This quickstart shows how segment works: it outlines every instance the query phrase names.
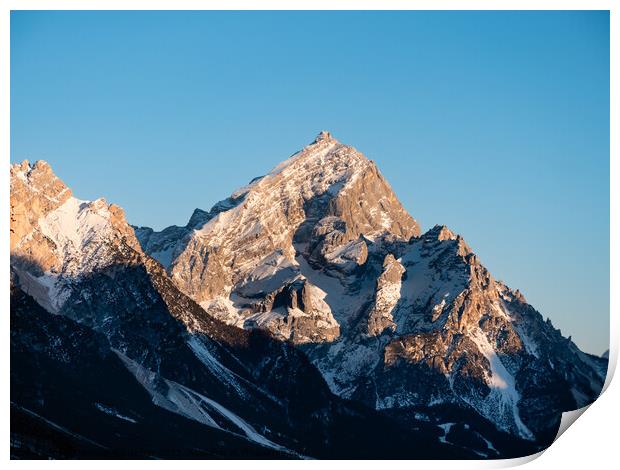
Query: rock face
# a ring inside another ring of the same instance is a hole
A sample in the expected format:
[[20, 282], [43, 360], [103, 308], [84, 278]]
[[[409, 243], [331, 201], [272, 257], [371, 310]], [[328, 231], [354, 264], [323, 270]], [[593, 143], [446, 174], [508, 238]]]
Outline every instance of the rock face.
[[[52, 260], [46, 260], [44, 256], [38, 256], [37, 252], [45, 249], [41, 238], [35, 241], [26, 237], [33, 232], [39, 218], [58, 208], [72, 196], [71, 191], [55, 176], [47, 163], [40, 161], [31, 166], [27, 160], [19, 164], [11, 165], [10, 174], [11, 179], [10, 244], [11, 250], [19, 249], [21, 244], [28, 244], [36, 251], [32, 255], [39, 258], [46, 265], [50, 264]], [[29, 188], [36, 188], [35, 192]]]
[[[197, 208], [187, 225], [158, 231], [128, 226], [121, 209], [101, 201], [78, 201], [44, 162], [11, 166], [11, 235], [12, 319], [34, 317], [58, 339], [51, 342], [39, 331], [27, 338], [27, 321], [20, 320], [20, 337], [11, 339], [24, 365], [43, 361], [70, 377], [74, 387], [78, 377], [64, 370], [83, 357], [100, 367], [124, 368], [131, 380], [112, 371], [108, 374], [135, 395], [135, 384], [157, 408], [209, 430], [211, 438], [225, 432], [224, 447], [237, 445], [252, 455], [332, 457], [520, 457], [544, 448], [554, 439], [562, 412], [590, 404], [601, 391], [608, 361], [582, 352], [527, 303], [523, 295], [493, 278], [461, 236], [440, 225], [422, 234], [416, 221], [406, 212], [372, 161], [323, 132], [307, 147], [206, 212]], [[128, 407], [121, 394], [95, 399], [104, 409], [93, 415], [92, 404], [76, 400], [86, 421], [114, 412], [133, 420], [146, 409]], [[44, 381], [39, 396], [62, 390], [62, 384], [32, 368], [22, 375], [18, 364], [12, 366], [12, 384]], [[14, 410], [25, 423], [55, 421], [63, 415], [46, 416], [36, 396], [15, 404]], [[89, 349], [79, 358], [79, 338], [92, 338], [99, 352]], [[95, 434], [75, 421], [59, 425], [78, 429], [96, 443]], [[188, 444], [192, 449], [223, 456], [222, 451]], [[140, 443], [154, 445], [148, 435]], [[63, 315], [48, 318], [46, 312]]]
[[122, 209], [101, 199], [94, 201], [83, 201], [73, 197], [71, 191], [56, 177], [47, 163], [39, 160], [32, 166], [26, 161], [11, 166], [11, 234], [10, 239], [12, 268], [20, 274], [22, 287], [48, 310], [57, 313], [71, 293], [73, 279], [77, 276], [90, 272], [111, 263], [119, 246], [123, 244], [138, 252], [142, 251], [133, 231], [126, 221]]
[[313, 346], [307, 349], [308, 354], [323, 373], [333, 391], [341, 396], [357, 400], [406, 420], [408, 409], [419, 416], [431, 416], [433, 408], [451, 405], [470, 410], [490, 421], [502, 431], [533, 441], [554, 435], [562, 412], [581, 407], [595, 399], [602, 387], [605, 375], [604, 362], [579, 350], [525, 301], [522, 295], [494, 279], [462, 239], [443, 227], [437, 227], [405, 244], [376, 248], [387, 252], [370, 307], [361, 302], [356, 319], [339, 340], [326, 347]]
[[[605, 376], [605, 362], [582, 352], [529, 305], [522, 296], [494, 279], [463, 239], [444, 226], [437, 226], [422, 235], [416, 222], [407, 214], [375, 166], [355, 149], [337, 142], [327, 133], [321, 133], [313, 143], [213, 208], [202, 220], [205, 224], [188, 231], [177, 242], [167, 268], [175, 284], [203, 307], [206, 313], [242, 328], [258, 328], [301, 346], [322, 373], [333, 392], [407, 421], [414, 414], [438, 420], [436, 409], [454, 406], [487, 420], [503, 432], [531, 441], [548, 439], [557, 428], [561, 412], [589, 404], [600, 392]], [[299, 307], [304, 288], [316, 299], [310, 312]]]
[[271, 292], [264, 298], [253, 304], [248, 305], [254, 313], [247, 317], [243, 324], [244, 328], [264, 328], [276, 337], [299, 344], [315, 342], [332, 341], [339, 336], [339, 326], [332, 314], [330, 307], [324, 300], [326, 293], [306, 280], [299, 278], [293, 282], [285, 285], [275, 291]]
[[394, 322], [392, 312], [396, 306], [400, 298], [401, 282], [402, 276], [406, 271], [399, 261], [395, 259], [393, 254], [389, 253], [385, 258], [383, 265], [383, 271], [378, 279], [372, 308], [368, 315], [368, 334], [372, 336], [377, 336], [387, 329], [396, 330], [397, 326]]

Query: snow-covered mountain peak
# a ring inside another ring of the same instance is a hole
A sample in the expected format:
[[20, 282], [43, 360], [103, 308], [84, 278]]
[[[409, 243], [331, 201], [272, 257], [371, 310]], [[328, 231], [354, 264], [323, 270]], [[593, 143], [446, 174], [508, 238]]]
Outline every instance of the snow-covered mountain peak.
[[146, 251], [157, 257], [167, 256], [169, 273], [177, 286], [203, 307], [207, 314], [241, 328], [265, 330], [279, 338], [302, 344], [335, 393], [364, 401], [379, 410], [422, 407], [437, 404], [464, 407], [495, 423], [499, 429], [526, 439], [546, 431], [549, 424], [527, 409], [528, 402], [536, 409], [541, 399], [531, 399], [528, 390], [539, 386], [521, 378], [531, 372], [540, 385], [568, 390], [563, 377], [577, 377], [573, 402], [580, 406], [595, 393], [602, 379], [597, 369], [580, 363], [578, 372], [569, 372], [568, 364], [583, 360], [565, 348], [565, 340], [531, 308], [519, 294], [496, 282], [461, 236], [443, 225], [437, 225], [421, 235], [417, 223], [408, 215], [375, 165], [355, 148], [342, 144], [325, 133], [261, 178], [257, 178], [214, 207], [203, 226], [184, 232], [182, 239], [173, 227], [150, 237], [166, 237], [166, 251], [153, 251], [147, 237], [140, 237]]
[[314, 141], [295, 154], [272, 169], [265, 177], [258, 179], [247, 188], [262, 186], [286, 178], [304, 178], [316, 188], [320, 188], [322, 184], [332, 184], [354, 178], [372, 163], [362, 154], [352, 147], [340, 143], [327, 132], [323, 131]]
[[459, 235], [456, 234], [444, 225], [436, 225], [427, 232], [425, 236], [436, 238], [436, 239], [441, 241], [448, 240], [456, 240]]
[[[418, 225], [404, 209], [375, 165], [356, 149], [338, 142], [327, 133], [321, 133], [315, 141], [278, 165], [263, 177], [257, 178], [219, 203], [207, 214], [201, 213], [200, 221], [204, 224], [190, 224], [184, 229], [170, 227], [157, 234], [142, 227], [137, 234], [145, 250], [167, 267], [182, 290], [201, 303], [223, 296], [227, 297], [254, 267], [276, 250], [280, 250], [292, 262], [303, 247], [317, 251], [316, 255], [346, 269], [362, 262], [367, 251], [362, 236], [371, 239], [387, 234], [406, 241], [419, 233]], [[309, 247], [309, 243], [319, 241], [313, 234], [314, 229], [320, 231], [321, 245]], [[207, 275], [216, 282], [206, 282]]]
[[324, 141], [332, 141], [334, 140], [330, 132], [323, 130], [318, 134], [313, 143], [316, 143]]
[[63, 182], [56, 177], [49, 164], [45, 161], [39, 160], [32, 165], [27, 159], [19, 163], [12, 164], [10, 168], [11, 186], [11, 190], [22, 191], [25, 187], [29, 192], [38, 193], [39, 197], [49, 200], [52, 203], [62, 203], [67, 198], [71, 196], [71, 192]]
[[114, 263], [117, 250], [120, 245], [127, 245], [138, 252], [142, 251], [131, 227], [127, 224], [123, 210], [118, 205], [108, 204], [103, 197], [92, 201], [81, 200], [73, 196], [70, 190], [54, 173], [49, 164], [39, 160], [33, 165], [26, 161], [11, 166], [11, 248], [12, 266], [24, 288], [42, 305], [52, 311], [57, 311], [68, 295], [70, 286], [75, 278], [89, 273], [98, 268]]
[[62, 181], [56, 177], [47, 163], [43, 161], [38, 161], [34, 164], [30, 164], [26, 159], [22, 162], [11, 165], [10, 170], [11, 218], [10, 246], [12, 250], [24, 241], [33, 231], [38, 224], [38, 219], [59, 207], [72, 197], [72, 193]]

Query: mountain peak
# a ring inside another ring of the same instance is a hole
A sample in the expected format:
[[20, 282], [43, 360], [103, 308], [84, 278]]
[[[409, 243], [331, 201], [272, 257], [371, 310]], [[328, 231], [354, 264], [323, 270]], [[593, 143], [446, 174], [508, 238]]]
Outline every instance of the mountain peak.
[[38, 208], [44, 211], [52, 209], [59, 206], [72, 196], [71, 190], [57, 177], [49, 164], [43, 160], [38, 160], [33, 164], [26, 160], [19, 163], [12, 164], [10, 168], [11, 196], [13, 200], [35, 199], [39, 200]]
[[[10, 247], [13, 267], [30, 294], [52, 311], [56, 311], [58, 307], [66, 298], [60, 292], [68, 293], [71, 278], [100, 266], [112, 259], [116, 247], [122, 244], [141, 252], [139, 244], [126, 221], [123, 209], [114, 204], [109, 204], [104, 198], [88, 201], [75, 198], [69, 188], [56, 176], [48, 163], [40, 159], [32, 165], [27, 160], [11, 165], [11, 185], [10, 190], [11, 216]], [[30, 265], [36, 266], [36, 276], [29, 276], [26, 271]]]
[[455, 240], [459, 237], [446, 226], [444, 225], [436, 225], [425, 234], [429, 237], [437, 238], [440, 241], [451, 240]]
[[301, 250], [310, 257], [329, 263], [336, 270], [352, 269], [365, 257], [366, 245], [358, 239], [363, 235], [372, 240], [389, 235], [404, 241], [419, 235], [419, 225], [404, 209], [374, 163], [353, 147], [340, 143], [326, 131], [322, 131], [312, 143], [279, 164], [263, 177], [255, 179], [212, 208], [207, 217], [197, 217], [203, 222], [200, 226], [190, 223], [187, 227], [193, 231], [175, 231], [166, 229], [158, 234], [142, 231], [141, 241], [146, 252], [159, 259], [165, 254], [165, 265], [183, 291], [203, 306], [218, 298], [225, 298], [251, 274], [253, 268], [264, 264], [274, 250], [281, 250], [291, 263]]
[[334, 139], [329, 131], [323, 130], [317, 135], [317, 136], [313, 142], [313, 144], [315, 144], [321, 142], [336, 142], [336, 139]]
[[326, 184], [330, 185], [336, 182], [353, 179], [368, 169], [371, 163], [364, 155], [353, 147], [341, 143], [337, 140], [327, 131], [321, 131], [314, 141], [274, 167], [264, 178], [257, 178], [247, 186], [233, 193], [233, 198], [251, 188], [264, 187], [263, 185], [299, 179], [300, 184], [322, 187]]
[[197, 207], [193, 212], [186, 227], [194, 228], [198, 227], [202, 225], [207, 221], [209, 217], [209, 213]]
[[22, 162], [11, 165], [10, 174], [11, 222], [11, 249], [15, 248], [27, 234], [29, 234], [38, 223], [38, 219], [59, 207], [72, 197], [71, 190], [55, 175], [48, 163], [40, 160], [31, 165], [27, 159]]
[[16, 163], [12, 164], [10, 170], [11, 178], [17, 177], [23, 181], [34, 182], [38, 180], [43, 175], [51, 175], [54, 179], [56, 177], [49, 164], [43, 160], [38, 160], [32, 164], [27, 160], [24, 160], [20, 163]]

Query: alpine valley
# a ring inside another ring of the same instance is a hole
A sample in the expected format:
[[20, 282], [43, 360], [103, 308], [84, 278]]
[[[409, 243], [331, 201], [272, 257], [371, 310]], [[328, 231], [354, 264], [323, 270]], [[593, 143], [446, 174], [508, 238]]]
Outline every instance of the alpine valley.
[[129, 225], [121, 208], [104, 200], [79, 201], [44, 161], [11, 165], [10, 249], [11, 253], [11, 458], [178, 458], [497, 459], [529, 455], [548, 447], [557, 433], [562, 413], [588, 405], [598, 397], [606, 377], [607, 359], [584, 353], [529, 304], [521, 293], [494, 279], [462, 237], [441, 225], [422, 233], [419, 224], [407, 213], [373, 162], [324, 131], [310, 145], [206, 211], [197, 208], [185, 226], [172, 226], [160, 231]]

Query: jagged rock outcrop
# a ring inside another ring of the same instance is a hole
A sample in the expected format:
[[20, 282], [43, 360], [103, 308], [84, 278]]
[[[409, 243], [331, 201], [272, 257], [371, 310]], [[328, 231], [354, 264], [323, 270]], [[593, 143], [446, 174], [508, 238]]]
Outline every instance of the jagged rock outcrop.
[[396, 325], [393, 320], [392, 311], [400, 299], [401, 279], [406, 270], [390, 252], [385, 258], [383, 265], [383, 271], [377, 280], [377, 284], [374, 302], [368, 316], [368, 334], [372, 336], [377, 336], [387, 329], [396, 330]]
[[[10, 243], [11, 251], [18, 249], [20, 245], [28, 243], [33, 251], [31, 255], [44, 265], [49, 265], [53, 262], [47, 259], [47, 254], [39, 254], [38, 251], [43, 251], [45, 246], [41, 234], [30, 235], [38, 224], [39, 218], [56, 209], [72, 196], [71, 191], [55, 176], [46, 162], [40, 160], [31, 166], [27, 160], [19, 164], [11, 164], [10, 173], [11, 180]], [[35, 187], [37, 191], [30, 191], [31, 187]]]
[[[360, 336], [346, 336], [328, 349], [309, 350], [309, 354], [324, 373], [333, 390], [341, 395], [363, 401], [382, 410], [426, 409], [433, 406], [451, 404], [470, 409], [494, 423], [501, 430], [531, 441], [552, 435], [563, 411], [580, 407], [595, 399], [601, 388], [605, 377], [604, 364], [596, 358], [582, 352], [548, 323], [525, 301], [524, 297], [493, 278], [462, 239], [444, 227], [436, 227], [399, 249], [401, 270], [394, 271], [394, 279], [400, 279], [399, 294], [391, 296], [388, 306], [390, 317], [376, 329], [377, 339], [369, 341]], [[377, 325], [374, 305], [368, 317], [362, 316], [360, 321], [368, 322], [368, 327]], [[385, 281], [382, 273], [377, 283], [377, 294]], [[394, 265], [395, 259], [386, 257], [386, 265]]]
[[313, 285], [304, 278], [299, 278], [293, 282], [285, 285], [275, 291], [268, 294], [257, 302], [249, 305], [253, 313], [244, 320], [243, 328], [261, 328], [267, 330], [276, 337], [299, 344], [308, 343], [315, 343], [332, 341], [339, 336], [340, 330], [339, 324], [335, 320], [329, 306], [324, 300], [325, 292]]

